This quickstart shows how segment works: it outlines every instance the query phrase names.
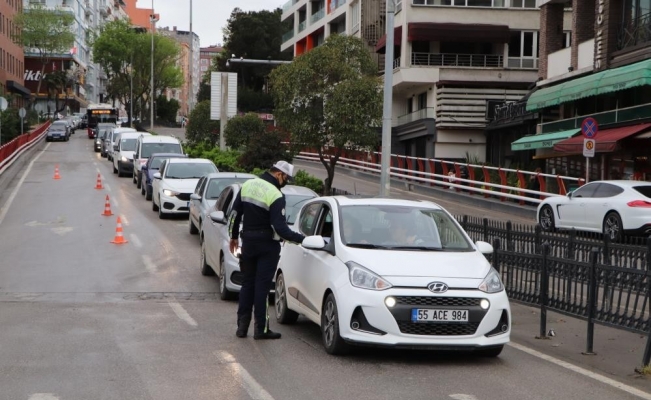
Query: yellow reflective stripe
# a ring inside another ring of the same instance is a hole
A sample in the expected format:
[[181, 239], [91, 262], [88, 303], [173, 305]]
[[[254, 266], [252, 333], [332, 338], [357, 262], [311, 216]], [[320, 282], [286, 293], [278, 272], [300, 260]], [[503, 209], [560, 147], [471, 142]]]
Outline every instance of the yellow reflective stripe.
[[259, 178], [246, 181], [243, 185], [241, 191], [241, 195], [242, 201], [245, 201], [269, 211], [270, 205], [283, 195], [273, 184]]

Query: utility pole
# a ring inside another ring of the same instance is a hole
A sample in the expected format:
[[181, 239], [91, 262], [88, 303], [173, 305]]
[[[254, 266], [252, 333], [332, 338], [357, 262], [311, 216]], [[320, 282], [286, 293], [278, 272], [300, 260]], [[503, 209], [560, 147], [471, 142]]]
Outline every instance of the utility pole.
[[225, 73], [221, 73], [221, 93], [220, 124], [220, 151], [226, 151], [225, 134], [225, 129], [227, 124], [228, 114], [228, 102], [229, 74]]
[[387, 26], [385, 50], [384, 92], [383, 109], [382, 139], [380, 196], [390, 196], [391, 142], [392, 118], [392, 88], [394, 48], [394, 30], [395, 0], [387, 0], [387, 11], [386, 16]]
[[150, 18], [152, 27], [151, 36], [151, 65], [150, 98], [150, 130], [153, 131], [154, 129], [154, 43], [155, 27], [156, 19], [154, 9], [154, 0], [152, 0], [152, 13]]
[[190, 31], [190, 45], [189, 76], [189, 84], [188, 107], [188, 114], [192, 111], [192, 107], [194, 99], [193, 86], [194, 61], [194, 44], [193, 23], [192, 25], [193, 19], [192, 0], [190, 0], [190, 25], [189, 23]]

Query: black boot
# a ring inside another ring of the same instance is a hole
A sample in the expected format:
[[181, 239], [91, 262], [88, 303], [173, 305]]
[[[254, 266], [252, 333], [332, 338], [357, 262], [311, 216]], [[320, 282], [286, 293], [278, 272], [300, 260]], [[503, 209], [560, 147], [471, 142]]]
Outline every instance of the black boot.
[[282, 334], [275, 332], [272, 331], [265, 326], [260, 327], [256, 324], [254, 328], [254, 339], [257, 340], [276, 339], [280, 339]]
[[251, 321], [251, 317], [247, 316], [248, 317], [239, 317], [237, 323], [238, 327], [236, 332], [236, 336], [239, 338], [245, 338], [247, 335], [249, 327]]

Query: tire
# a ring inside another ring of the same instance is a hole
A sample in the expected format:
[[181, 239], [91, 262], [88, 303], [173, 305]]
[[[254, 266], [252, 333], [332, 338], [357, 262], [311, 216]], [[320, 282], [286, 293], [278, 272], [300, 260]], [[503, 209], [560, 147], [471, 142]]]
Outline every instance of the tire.
[[544, 205], [541, 209], [538, 219], [539, 219], [539, 223], [543, 231], [549, 232], [553, 232], [555, 229], [555, 219], [552, 208], [548, 205]]
[[223, 254], [220, 258], [219, 279], [219, 283], [220, 299], [226, 301], [230, 300], [234, 300], [236, 296], [236, 293], [229, 290], [226, 286], [225, 270], [224, 259]]
[[615, 212], [610, 212], [605, 216], [603, 223], [603, 229], [602, 229], [604, 236], [608, 236], [612, 242], [617, 242], [623, 239], [623, 226], [620, 215]]
[[137, 186], [137, 175], [135, 170], [135, 166], [134, 168], [134, 171], [132, 173], [132, 180], [133, 184], [136, 184]]
[[141, 190], [141, 195], [145, 196], [146, 194], [146, 190], [145, 186], [147, 185], [142, 185], [140, 186]]
[[114, 164], [113, 165], [113, 173], [116, 174], [118, 173], [118, 169], [116, 168]]
[[[158, 208], [158, 215], [159, 219], [166, 219], [167, 217], [166, 213], [164, 213], [162, 206], [162, 204], [159, 204]], [[159, 203], [160, 203], [160, 196], [159, 198]]]
[[159, 205], [158, 207], [152, 197], [152, 209], [155, 213], [156, 212], [159, 210]]
[[200, 263], [201, 267], [201, 274], [204, 276], [214, 276], [215, 274], [213, 269], [208, 265], [206, 261], [205, 250], [205, 244], [203, 239], [202, 237], [201, 244], [201, 259]]
[[195, 235], [199, 232], [197, 228], [193, 222], [191, 216], [189, 216], [189, 232], [191, 235]]
[[502, 351], [504, 346], [500, 344], [500, 346], [477, 350], [476, 353], [478, 356], [483, 357], [490, 358], [494, 358], [500, 355]]
[[323, 344], [327, 353], [333, 355], [341, 355], [346, 354], [349, 350], [349, 346], [340, 335], [340, 331], [337, 306], [334, 295], [331, 292], [326, 298], [321, 315], [321, 329]]
[[[151, 190], [150, 192], [148, 188], [147, 187], [145, 195], [145, 199], [148, 201], [151, 201], [153, 196]], [[152, 190], [153, 192], [153, 189]]]
[[117, 165], [118, 165], [117, 169], [117, 173], [118, 177], [123, 177], [124, 175], [122, 171], [120, 166], [120, 162], [118, 160]]
[[287, 303], [287, 292], [285, 286], [283, 274], [282, 273], [277, 276], [275, 284], [275, 296], [274, 301], [276, 313], [276, 319], [278, 323], [283, 324], [293, 324], [297, 321], [299, 314], [294, 311], [289, 309]]
[[136, 184], [139, 189], [142, 187], [142, 174], [140, 173], [138, 173], [136, 177]]

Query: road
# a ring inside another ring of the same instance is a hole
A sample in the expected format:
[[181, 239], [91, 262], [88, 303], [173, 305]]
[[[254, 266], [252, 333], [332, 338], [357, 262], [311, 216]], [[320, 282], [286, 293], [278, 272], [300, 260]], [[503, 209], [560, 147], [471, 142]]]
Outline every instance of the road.
[[[280, 341], [262, 342], [234, 337], [236, 304], [217, 299], [217, 280], [200, 274], [198, 237], [189, 235], [187, 219], [159, 220], [128, 178], [114, 176], [109, 164], [92, 150], [92, 142], [78, 133], [67, 143], [49, 143], [11, 187], [11, 195], [2, 197], [3, 205], [0, 222], [0, 400], [226, 399], [233, 400], [375, 399], [500, 400], [582, 398], [597, 400], [651, 398], [649, 394], [613, 381], [602, 375], [559, 363], [518, 344], [508, 346], [497, 360], [428, 352], [360, 350], [347, 357], [328, 356], [321, 347], [319, 328], [303, 319], [293, 326], [271, 325], [284, 335]], [[127, 245], [115, 245], [116, 217], [121, 216]], [[105, 195], [109, 195], [114, 216], [103, 217]], [[105, 190], [94, 189], [98, 172], [103, 176]], [[59, 166], [61, 180], [53, 180], [55, 164]]]

